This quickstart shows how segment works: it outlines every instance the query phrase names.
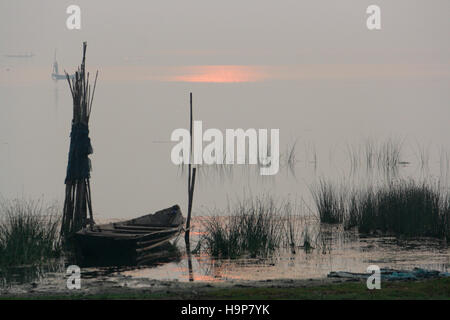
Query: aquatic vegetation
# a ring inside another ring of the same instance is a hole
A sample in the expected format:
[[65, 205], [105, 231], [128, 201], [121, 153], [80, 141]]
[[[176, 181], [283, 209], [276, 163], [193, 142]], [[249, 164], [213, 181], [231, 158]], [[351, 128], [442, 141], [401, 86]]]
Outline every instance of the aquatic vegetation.
[[449, 195], [439, 188], [439, 185], [426, 182], [417, 182], [413, 180], [400, 180], [402, 181], [391, 182], [377, 188], [371, 188], [355, 193], [349, 198], [348, 211], [345, 221], [346, 228], [357, 227], [360, 233], [371, 233], [380, 232], [384, 234], [390, 234], [415, 237], [416, 236], [423, 236], [449, 239], [450, 231], [450, 200]]
[[[312, 197], [316, 205], [317, 213], [321, 223], [343, 224], [346, 229], [357, 228], [359, 233], [368, 234], [383, 234], [410, 237], [432, 237], [440, 239], [450, 239], [450, 195], [447, 176], [442, 174], [438, 181], [429, 179], [423, 180], [398, 178], [390, 176], [381, 181], [371, 181], [364, 185], [357, 184], [353, 185], [341, 183], [335, 183], [329, 180], [322, 179], [311, 188]], [[376, 144], [369, 139], [364, 149], [348, 148], [352, 163], [358, 162], [362, 154], [366, 155], [365, 161], [369, 167], [373, 165], [381, 169], [393, 169], [400, 164], [401, 142], [390, 139], [382, 144]], [[421, 156], [420, 166], [426, 165], [428, 157], [425, 148]], [[446, 165], [445, 155], [441, 153], [441, 168]]]
[[281, 236], [280, 219], [277, 219], [278, 213], [273, 199], [265, 200], [258, 198], [240, 202], [233, 210], [230, 217], [225, 218], [227, 221], [223, 224], [216, 216], [206, 222], [206, 233], [203, 238], [211, 255], [231, 258], [240, 256], [248, 253], [251, 257], [264, 256], [275, 250], [280, 245]]
[[411, 237], [432, 237], [449, 239], [450, 231], [450, 195], [437, 183], [425, 182], [417, 182], [413, 180], [403, 180], [391, 181], [378, 186], [370, 186], [359, 190], [344, 188], [339, 189], [328, 182], [322, 180], [317, 188], [313, 189], [313, 194], [319, 214], [321, 223], [343, 223], [346, 229], [357, 227], [360, 233], [375, 234], [388, 234]]
[[0, 265], [6, 266], [32, 264], [37, 264], [47, 259], [58, 257], [61, 252], [61, 246], [59, 232], [60, 220], [57, 215], [59, 210], [57, 205], [47, 205], [41, 200], [36, 200], [18, 199], [10, 200], [0, 199]]
[[305, 167], [307, 167], [311, 165], [314, 170], [316, 170], [318, 166], [318, 155], [316, 145], [314, 142], [311, 141], [304, 144], [304, 161]]
[[245, 256], [252, 258], [268, 257], [279, 249], [288, 249], [295, 255], [297, 248], [302, 248], [309, 252], [316, 247], [317, 238], [316, 231], [310, 231], [310, 223], [317, 225], [317, 218], [308, 213], [307, 208], [289, 200], [278, 201], [268, 194], [256, 197], [251, 197], [228, 206], [227, 212], [214, 212], [206, 217], [202, 222], [203, 232], [199, 242], [201, 243], [196, 251], [200, 251], [200, 247], [212, 256], [222, 258], [239, 258]]
[[310, 234], [309, 227], [306, 225], [304, 230], [302, 234], [303, 238], [303, 243], [302, 247], [306, 253], [310, 253], [314, 248], [313, 244], [314, 240], [312, 239], [312, 235]]
[[390, 169], [395, 168], [399, 165], [401, 161], [401, 157], [403, 142], [397, 139], [390, 138], [385, 141], [379, 145], [377, 155], [377, 164], [379, 168], [384, 169]]
[[376, 168], [382, 170], [391, 170], [396, 169], [398, 165], [402, 163], [401, 159], [403, 147], [403, 141], [395, 138], [388, 138], [384, 141], [380, 142], [372, 138], [366, 138], [362, 144], [358, 145], [353, 145], [347, 144], [347, 154], [351, 169], [353, 170], [365, 164], [365, 167], [369, 170]]
[[441, 147], [439, 151], [439, 157], [440, 175], [440, 179], [447, 182], [448, 180], [450, 168], [450, 154], [448, 150], [443, 147]]
[[295, 252], [295, 248], [299, 240], [300, 217], [296, 214], [292, 212], [293, 208], [290, 202], [285, 205], [285, 212], [286, 210], [284, 228], [285, 226], [284, 235], [285, 233], [284, 242], [284, 247], [290, 247], [292, 252]]
[[286, 161], [288, 166], [290, 167], [294, 167], [297, 161], [296, 156], [296, 149], [297, 139], [292, 145], [287, 147], [288, 148], [286, 152]]
[[345, 213], [345, 195], [342, 188], [331, 183], [321, 179], [318, 184], [311, 189], [313, 198], [317, 208], [319, 216], [320, 221], [324, 223], [339, 223], [343, 222], [344, 217]]
[[231, 214], [228, 216], [218, 213], [208, 216], [203, 222], [204, 233], [200, 240], [204, 248], [211, 256], [225, 258], [236, 258], [245, 255], [252, 257], [262, 257], [267, 256], [282, 246], [289, 246], [293, 247], [297, 245], [299, 232], [296, 222], [298, 216], [294, 211], [296, 207], [292, 205], [289, 201], [282, 203], [276, 201], [270, 196], [261, 196], [259, 197], [246, 199], [235, 204], [227, 211]]
[[361, 161], [360, 156], [360, 150], [359, 146], [357, 146], [347, 143], [346, 146], [348, 159], [350, 166], [351, 170], [353, 170], [359, 167]]
[[430, 144], [426, 145], [423, 145], [418, 142], [417, 141], [416, 146], [415, 155], [422, 171], [429, 168], [430, 154]]
[[225, 218], [230, 221], [222, 222], [219, 216], [211, 216], [204, 222], [205, 232], [200, 241], [200, 242], [205, 245], [207, 250], [211, 256], [218, 257], [223, 257], [236, 258], [242, 254], [242, 248], [238, 245], [240, 241], [239, 229], [239, 225], [236, 224], [236, 218], [230, 217]]

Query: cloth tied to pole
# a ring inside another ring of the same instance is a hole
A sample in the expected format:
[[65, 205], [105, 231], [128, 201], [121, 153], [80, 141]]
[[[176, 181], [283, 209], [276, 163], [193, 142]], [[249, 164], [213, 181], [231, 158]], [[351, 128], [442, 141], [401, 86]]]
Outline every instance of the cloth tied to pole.
[[71, 138], [69, 152], [69, 156], [66, 176], [65, 181], [65, 185], [69, 182], [75, 181], [79, 181], [90, 178], [91, 162], [88, 156], [93, 153], [91, 142], [89, 136], [89, 130], [87, 125], [82, 123], [77, 123], [72, 125], [70, 137]]

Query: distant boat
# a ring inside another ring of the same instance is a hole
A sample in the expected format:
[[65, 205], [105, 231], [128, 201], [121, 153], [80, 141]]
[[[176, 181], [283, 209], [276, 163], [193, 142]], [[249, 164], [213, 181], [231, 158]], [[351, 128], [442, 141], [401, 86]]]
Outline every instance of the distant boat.
[[31, 58], [35, 55], [32, 53], [26, 53], [24, 54], [5, 54], [4, 56], [8, 58]]
[[[51, 75], [52, 79], [56, 81], [59, 80], [64, 80], [67, 78], [65, 74], [59, 74], [59, 70], [58, 65], [56, 58], [56, 50], [55, 50], [53, 67], [53, 71]], [[69, 78], [74, 78], [74, 75], [69, 75]]]

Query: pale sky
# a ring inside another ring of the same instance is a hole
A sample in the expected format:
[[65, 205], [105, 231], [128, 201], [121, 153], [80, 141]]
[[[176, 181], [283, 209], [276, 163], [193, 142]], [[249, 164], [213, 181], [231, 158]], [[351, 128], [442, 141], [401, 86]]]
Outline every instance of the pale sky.
[[[386, 64], [392, 66], [396, 64], [422, 64], [446, 65], [450, 64], [449, 18], [450, 4], [448, 0], [379, 1], [353, 0], [332, 1], [268, 0], [234, 0], [224, 1], [204, 0], [182, 1], [113, 1], [101, 0], [89, 1], [81, 0], [75, 1], [45, 0], [41, 1], [1, 0], [0, 5], [0, 54], [8, 54], [32, 52], [36, 54], [35, 60], [46, 66], [53, 61], [53, 51], [57, 47], [60, 63], [72, 66], [78, 64], [81, 41], [88, 40], [90, 64], [103, 67], [112, 66], [146, 65], [150, 67], [173, 66], [234, 65], [281, 66], [286, 77], [286, 66], [297, 65], [307, 65]], [[371, 3], [381, 6], [382, 30], [369, 32], [366, 27], [366, 9]], [[70, 4], [78, 4], [81, 9], [81, 30], [67, 30], [65, 23], [68, 16], [65, 11]], [[158, 73], [173, 73], [173, 69], [160, 69]]]

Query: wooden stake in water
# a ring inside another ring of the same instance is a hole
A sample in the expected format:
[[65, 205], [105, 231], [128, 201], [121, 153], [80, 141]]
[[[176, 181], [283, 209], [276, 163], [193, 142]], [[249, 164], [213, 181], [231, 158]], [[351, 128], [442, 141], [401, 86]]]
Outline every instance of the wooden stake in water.
[[192, 144], [193, 135], [192, 133], [193, 123], [193, 116], [192, 97], [192, 93], [190, 93], [190, 150], [188, 168], [188, 209], [186, 225], [185, 237], [185, 241], [188, 247], [189, 243], [190, 231], [190, 225], [192, 206], [195, 183], [196, 169], [195, 167], [191, 171], [192, 149], [193, 142]]
[[193, 145], [192, 141], [193, 137], [193, 132], [192, 134], [193, 128], [193, 118], [192, 95], [192, 91], [190, 94], [190, 149], [189, 154], [188, 173], [188, 206], [189, 204], [190, 195], [191, 183], [191, 168]]

